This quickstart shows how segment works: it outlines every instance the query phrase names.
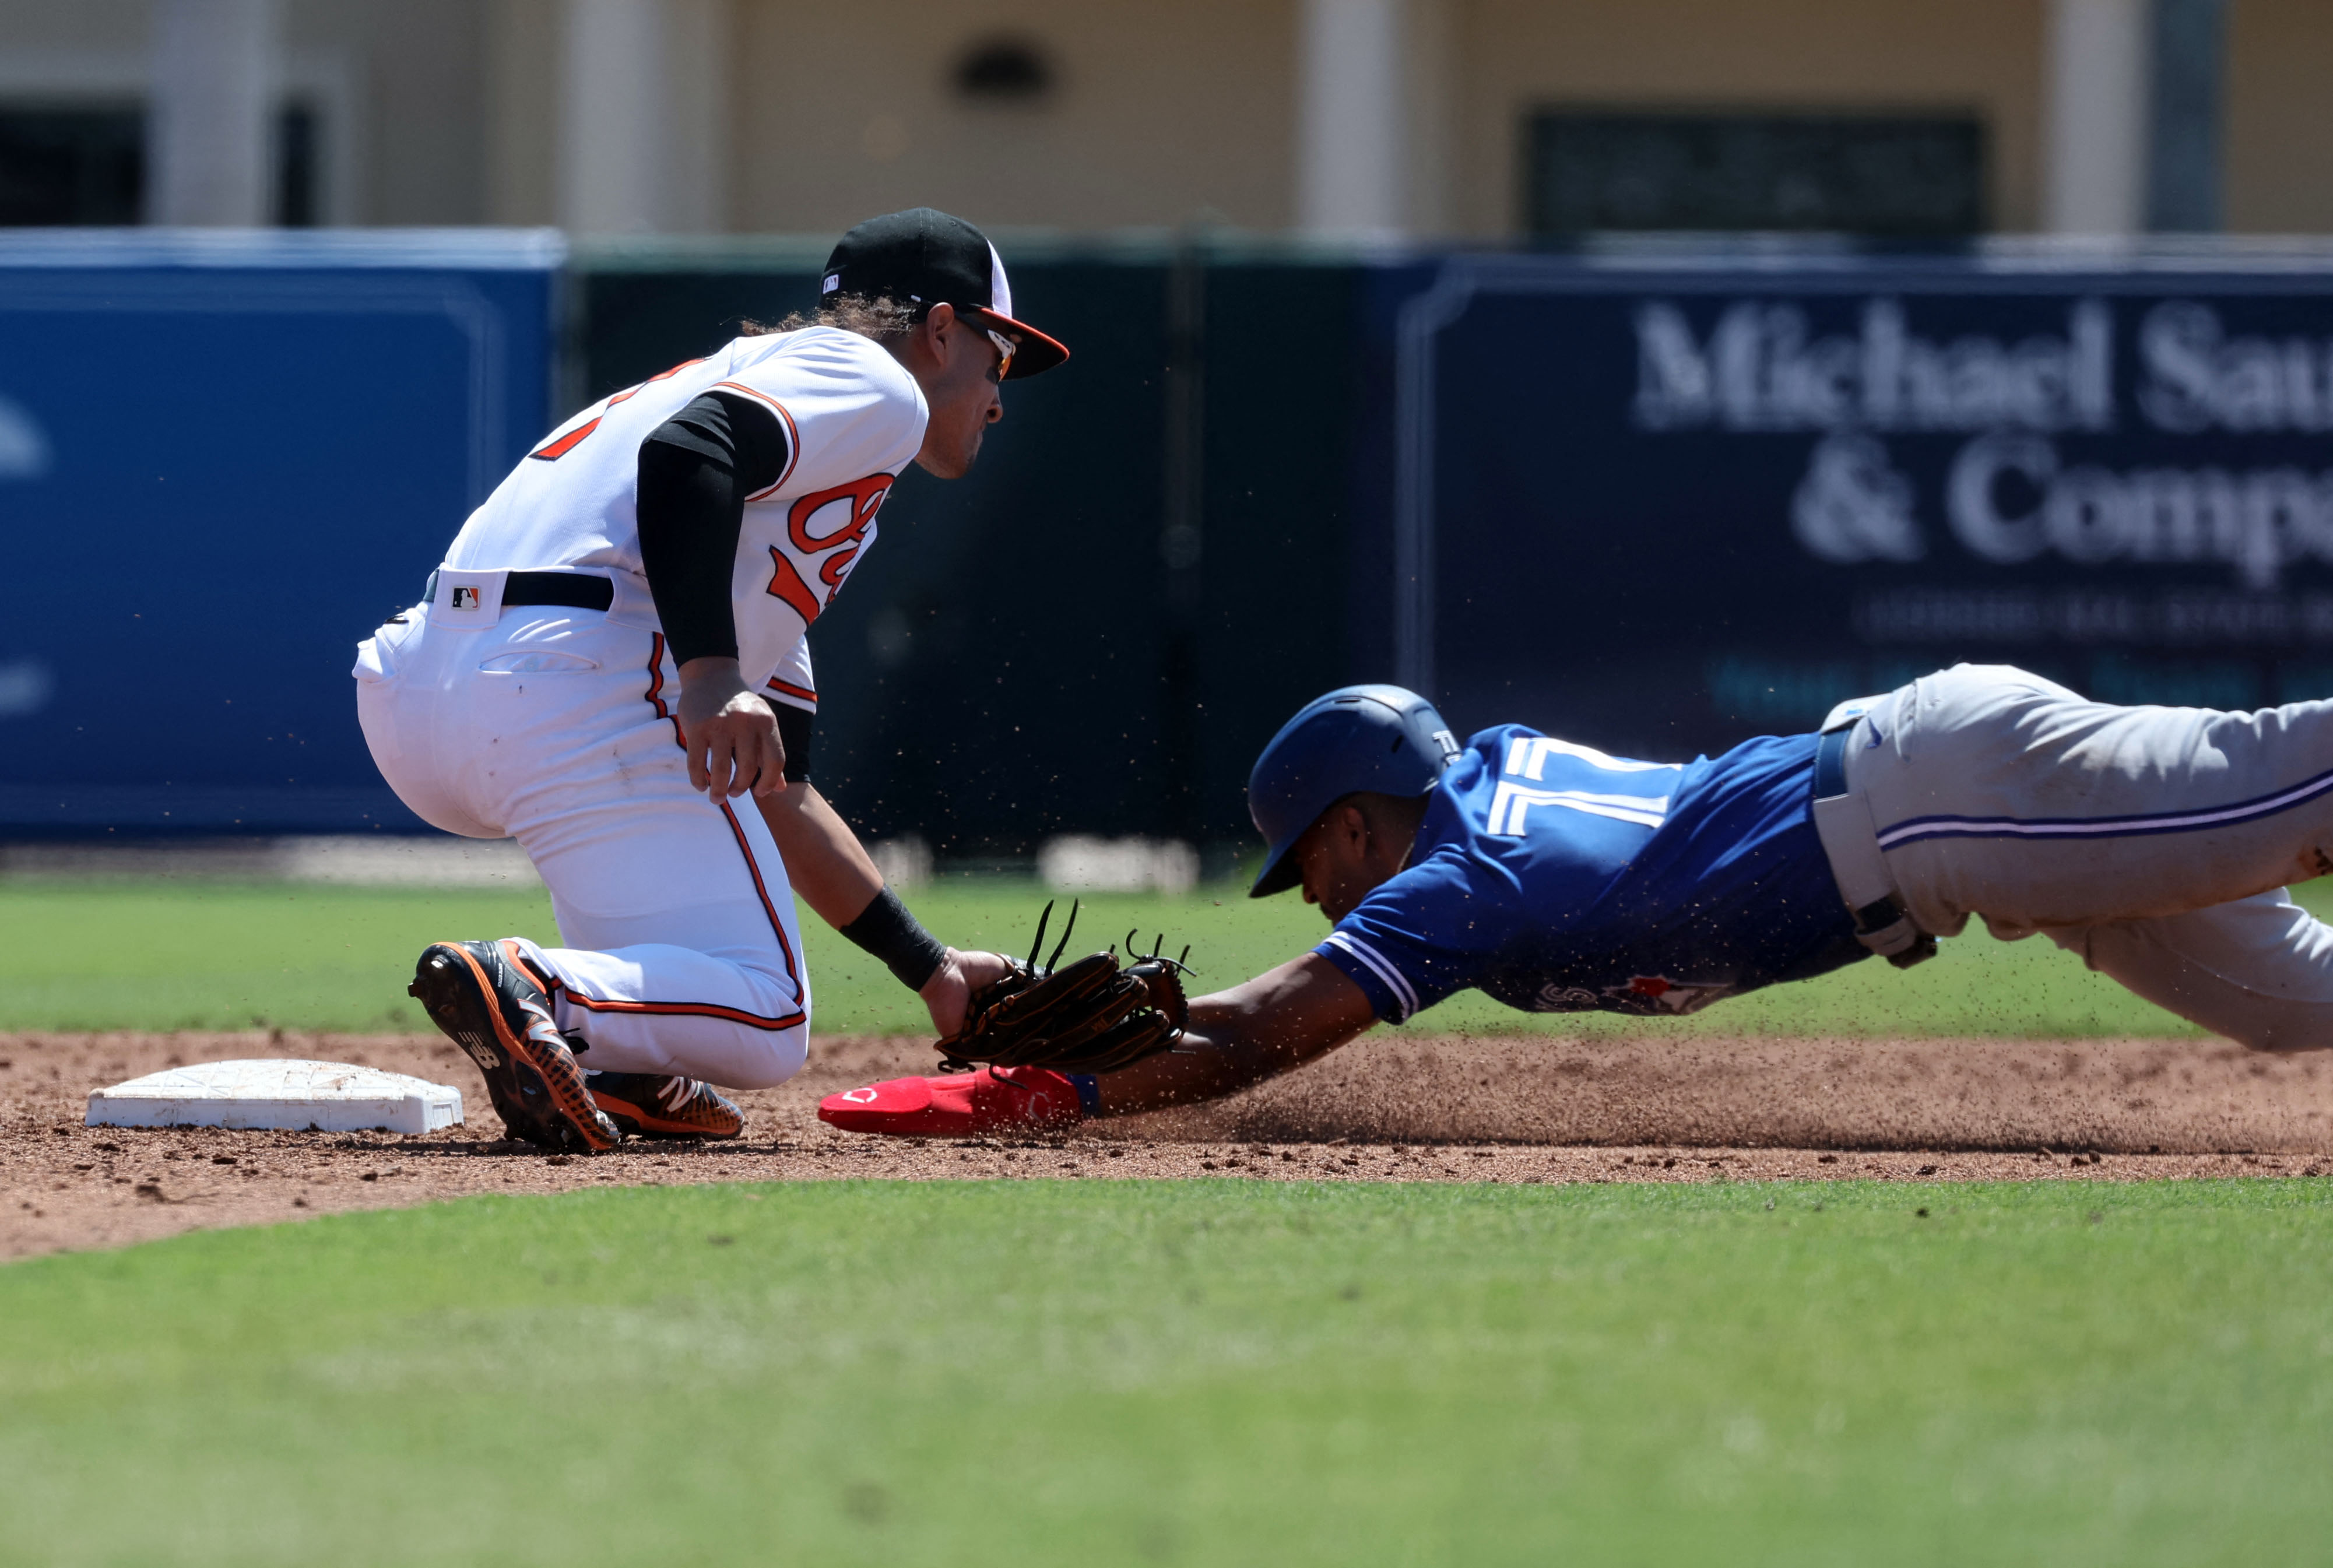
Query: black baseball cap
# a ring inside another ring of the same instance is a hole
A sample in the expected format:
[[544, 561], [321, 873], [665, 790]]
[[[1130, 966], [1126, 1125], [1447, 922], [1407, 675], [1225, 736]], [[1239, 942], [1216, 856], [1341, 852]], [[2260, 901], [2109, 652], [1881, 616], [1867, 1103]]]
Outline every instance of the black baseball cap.
[[947, 303], [960, 314], [1014, 344], [1006, 379], [1030, 377], [1065, 362], [1070, 351], [1058, 341], [1013, 317], [1010, 286], [1002, 259], [982, 231], [965, 220], [926, 207], [868, 219], [847, 232], [829, 256], [821, 282], [821, 300], [844, 295], [868, 299], [887, 298], [917, 307], [917, 319], [934, 303]]

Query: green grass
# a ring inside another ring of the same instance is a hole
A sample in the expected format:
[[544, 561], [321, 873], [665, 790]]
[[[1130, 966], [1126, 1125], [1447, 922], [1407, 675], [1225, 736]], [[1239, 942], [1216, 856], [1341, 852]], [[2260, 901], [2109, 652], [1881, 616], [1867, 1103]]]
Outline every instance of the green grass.
[[[0, 1028], [426, 1028], [418, 1006], [403, 995], [419, 947], [440, 938], [520, 933], [553, 945], [558, 938], [545, 896], [497, 890], [355, 889], [308, 884], [82, 881], [27, 878], [0, 882]], [[1632, 1032], [1974, 1035], [2194, 1034], [2194, 1029], [2088, 971], [2042, 939], [2000, 944], [1973, 928], [1926, 966], [1901, 973], [1873, 960], [1823, 978], [1722, 1003], [1692, 1019], [1647, 1021], [1606, 1015], [1524, 1015], [1466, 993], [1411, 1024], [1416, 1032], [1544, 1030], [1572, 1034]], [[1327, 930], [1318, 913], [1291, 896], [1255, 901], [1225, 886], [1183, 898], [1103, 896], [1086, 900], [1079, 947], [1121, 941], [1130, 926], [1192, 944], [1199, 989], [1219, 988], [1305, 951]], [[811, 969], [817, 1027], [824, 1033], [920, 1032], [928, 1026], [920, 1005], [875, 962], [803, 910], [801, 917]], [[914, 893], [913, 907], [944, 940], [1025, 955], [1045, 894], [1023, 880], [946, 880]], [[2302, 889], [2303, 900], [2324, 911], [2328, 899]]]
[[30, 878], [0, 881], [0, 1028], [238, 1029], [267, 1024], [345, 1030], [427, 1029], [426, 1016], [405, 994], [419, 948], [434, 939], [520, 933], [550, 939], [556, 935], [547, 896], [503, 890], [361, 889], [308, 884], [245, 884], [197, 881], [85, 881]]
[[489, 1198], [25, 1262], [0, 1272], [0, 1563], [994, 1563], [2203, 1564], [2324, 1561], [2333, 1513], [2322, 1470], [2333, 1433], [2333, 1183], [1512, 1187], [1017, 1182], [601, 1190], [548, 1199]]

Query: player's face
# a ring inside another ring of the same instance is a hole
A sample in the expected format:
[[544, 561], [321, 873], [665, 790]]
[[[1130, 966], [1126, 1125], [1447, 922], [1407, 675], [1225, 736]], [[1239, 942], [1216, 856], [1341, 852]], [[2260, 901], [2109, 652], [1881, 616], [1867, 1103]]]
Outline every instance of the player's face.
[[1340, 921], [1372, 890], [1400, 871], [1408, 845], [1390, 833], [1374, 831], [1361, 808], [1348, 803], [1333, 806], [1306, 832], [1291, 851], [1301, 869], [1302, 894], [1307, 902], [1318, 905], [1331, 924]]
[[976, 459], [987, 427], [1002, 418], [1001, 382], [1005, 359], [991, 334], [973, 322], [939, 316], [950, 307], [936, 306], [927, 334], [928, 353], [919, 378], [930, 413], [925, 440], [917, 460], [926, 470], [943, 479], [963, 476]]

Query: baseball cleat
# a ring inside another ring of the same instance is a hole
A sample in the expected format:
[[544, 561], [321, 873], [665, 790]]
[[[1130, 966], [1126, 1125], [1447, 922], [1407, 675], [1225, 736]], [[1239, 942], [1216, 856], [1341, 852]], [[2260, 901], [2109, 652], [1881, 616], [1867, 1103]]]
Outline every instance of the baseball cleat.
[[423, 951], [408, 994], [422, 1001], [433, 1022], [473, 1059], [483, 1074], [491, 1100], [512, 1136], [546, 1147], [598, 1151], [619, 1143], [621, 1131], [594, 1103], [580, 1067], [553, 1024], [549, 996], [523, 963], [515, 940], [435, 943]]
[[828, 1096], [819, 1105], [820, 1119], [844, 1130], [902, 1136], [961, 1138], [1001, 1130], [1061, 1130], [1084, 1119], [1077, 1088], [1066, 1075], [1044, 1068], [1024, 1067], [1002, 1069], [985, 1068], [966, 1074], [899, 1079]]
[[740, 1108], [709, 1084], [686, 1076], [608, 1072], [586, 1073], [585, 1083], [598, 1108], [627, 1135], [659, 1138], [735, 1138], [743, 1131], [744, 1119]]

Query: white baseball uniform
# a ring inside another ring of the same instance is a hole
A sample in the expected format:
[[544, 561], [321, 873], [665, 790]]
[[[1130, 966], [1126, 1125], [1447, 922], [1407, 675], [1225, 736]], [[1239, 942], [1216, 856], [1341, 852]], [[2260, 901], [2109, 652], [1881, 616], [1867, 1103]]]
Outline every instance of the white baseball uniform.
[[[517, 837], [549, 887], [565, 947], [530, 950], [553, 993], [556, 1023], [589, 1069], [686, 1075], [743, 1089], [778, 1083], [800, 1069], [805, 1055], [811, 993], [784, 866], [752, 799], [715, 803], [690, 786], [675, 708], [678, 680], [645, 577], [634, 510], [641, 442], [701, 394], [721, 390], [769, 407], [785, 428], [790, 459], [776, 484], [746, 498], [732, 588], [741, 674], [774, 702], [815, 711], [816, 695], [805, 633], [876, 540], [876, 515], [894, 479], [919, 450], [929, 410], [914, 379], [878, 344], [838, 328], [742, 338], [584, 409], [523, 460], [466, 523], [437, 574], [433, 599], [393, 620], [359, 648], [359, 715], [377, 765], [403, 801], [433, 826], [471, 837]], [[502, 604], [512, 571], [580, 572], [613, 582], [610, 611]]]

